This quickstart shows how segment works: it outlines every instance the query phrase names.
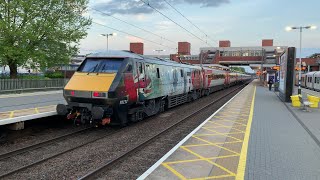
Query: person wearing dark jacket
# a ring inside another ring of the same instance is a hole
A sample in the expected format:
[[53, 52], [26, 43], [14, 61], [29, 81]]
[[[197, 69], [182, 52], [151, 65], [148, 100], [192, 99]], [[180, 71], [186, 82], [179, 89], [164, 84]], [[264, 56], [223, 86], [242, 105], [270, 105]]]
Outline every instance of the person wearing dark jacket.
[[269, 91], [271, 91], [272, 85], [274, 83], [272, 78], [270, 78], [268, 82], [269, 87]]

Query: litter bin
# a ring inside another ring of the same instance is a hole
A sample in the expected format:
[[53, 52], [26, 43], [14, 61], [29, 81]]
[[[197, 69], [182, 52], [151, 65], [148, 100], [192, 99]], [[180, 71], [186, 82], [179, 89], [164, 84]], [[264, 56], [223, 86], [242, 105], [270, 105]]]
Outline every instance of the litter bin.
[[310, 106], [312, 108], [318, 108], [319, 100], [320, 100], [319, 97], [308, 95], [307, 94], [308, 101], [312, 103]]
[[293, 95], [295, 96], [290, 96], [291, 98], [293, 108], [294, 107], [300, 107], [301, 105], [299, 98], [299, 95]]

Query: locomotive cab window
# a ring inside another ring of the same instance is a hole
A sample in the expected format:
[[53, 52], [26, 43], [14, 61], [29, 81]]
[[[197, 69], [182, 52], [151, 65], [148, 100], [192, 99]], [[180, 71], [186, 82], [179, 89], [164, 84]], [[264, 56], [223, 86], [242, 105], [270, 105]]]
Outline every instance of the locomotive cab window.
[[90, 73], [94, 72], [99, 73], [113, 73], [117, 72], [122, 64], [123, 60], [123, 59], [118, 58], [120, 59], [113, 58], [115, 59], [111, 59], [107, 58], [109, 59], [86, 59], [81, 65], [78, 70], [80, 72], [85, 72]]
[[131, 64], [128, 64], [126, 71], [127, 72], [132, 72], [133, 67], [132, 66]]

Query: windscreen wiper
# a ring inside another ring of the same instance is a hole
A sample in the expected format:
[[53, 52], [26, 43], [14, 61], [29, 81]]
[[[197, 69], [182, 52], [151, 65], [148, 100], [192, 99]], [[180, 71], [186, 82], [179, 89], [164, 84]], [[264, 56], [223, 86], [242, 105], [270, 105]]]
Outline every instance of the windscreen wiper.
[[[100, 70], [102, 73], [105, 67], [105, 63]], [[99, 71], [98, 71], [96, 75], [100, 74], [99, 73]]]
[[93, 70], [88, 72], [88, 74], [94, 72], [98, 66], [100, 64], [96, 64], [93, 68]]

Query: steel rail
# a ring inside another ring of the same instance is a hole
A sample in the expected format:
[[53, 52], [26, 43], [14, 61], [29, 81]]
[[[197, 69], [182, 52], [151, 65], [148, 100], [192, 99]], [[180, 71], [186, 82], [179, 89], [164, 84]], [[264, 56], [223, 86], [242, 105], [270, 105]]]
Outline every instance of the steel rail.
[[[53, 155], [43, 159], [39, 160], [27, 165], [20, 167], [16, 169], [3, 174], [0, 174], [0, 179], [4, 178], [19, 172], [28, 168], [32, 167], [49, 160], [64, 154], [80, 148], [87, 145], [95, 142], [101, 139], [111, 135], [117, 133], [121, 131], [121, 129], [119, 130], [114, 131], [116, 132], [112, 132], [105, 134], [104, 135], [82, 144], [68, 149]], [[86, 130], [90, 129], [88, 128], [84, 130]], [[40, 148], [45, 146], [42, 146], [38, 148]], [[90, 130], [92, 128], [91, 126]], [[59, 139], [61, 139], [60, 137]]]

